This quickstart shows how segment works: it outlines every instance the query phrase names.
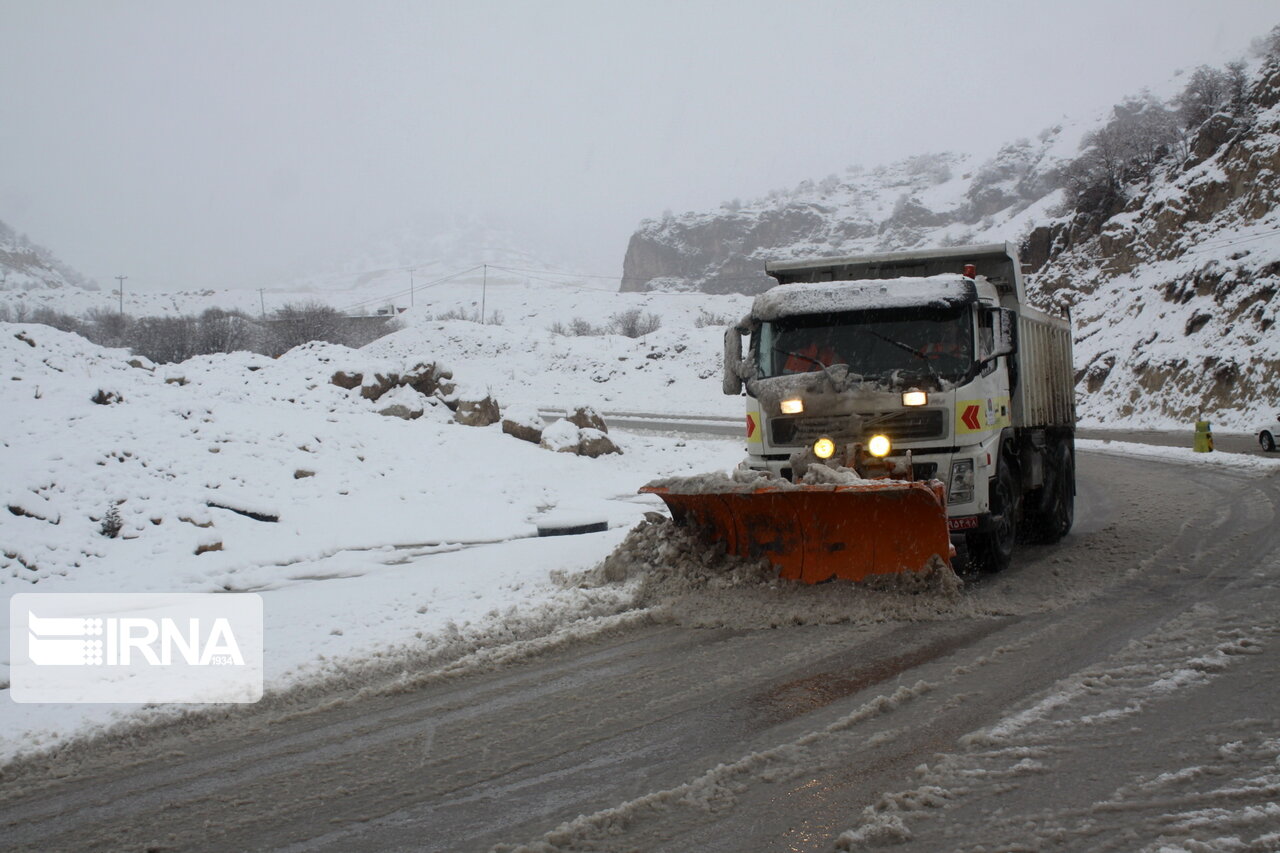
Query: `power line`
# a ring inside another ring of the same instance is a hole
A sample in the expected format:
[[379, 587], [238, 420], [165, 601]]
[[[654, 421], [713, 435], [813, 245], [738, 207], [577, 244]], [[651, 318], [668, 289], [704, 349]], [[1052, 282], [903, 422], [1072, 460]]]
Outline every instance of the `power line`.
[[[371, 304], [390, 300], [408, 294], [411, 290], [400, 290], [394, 293], [381, 295], [352, 304], [341, 310], [345, 313]], [[477, 265], [467, 269], [459, 271], [424, 284], [416, 286], [416, 290], [424, 290], [444, 283], [482, 268], [482, 265]]]

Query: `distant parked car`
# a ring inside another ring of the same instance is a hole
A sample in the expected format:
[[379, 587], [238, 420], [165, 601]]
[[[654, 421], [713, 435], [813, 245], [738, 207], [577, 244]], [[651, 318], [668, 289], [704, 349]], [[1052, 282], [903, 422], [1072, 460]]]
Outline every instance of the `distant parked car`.
[[1280, 438], [1280, 413], [1277, 413], [1275, 419], [1264, 425], [1258, 430], [1258, 440], [1263, 450], [1268, 452], [1275, 451], [1277, 446], [1277, 439]]

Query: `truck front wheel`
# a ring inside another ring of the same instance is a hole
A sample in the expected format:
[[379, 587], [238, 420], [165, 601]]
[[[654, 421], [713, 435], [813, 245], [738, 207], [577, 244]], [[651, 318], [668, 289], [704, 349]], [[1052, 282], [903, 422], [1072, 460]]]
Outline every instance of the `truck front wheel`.
[[968, 547], [972, 567], [983, 572], [999, 572], [1010, 566], [1015, 543], [1017, 526], [1017, 483], [1011, 468], [1002, 457], [997, 473], [991, 484], [991, 516], [985, 529], [968, 535]]

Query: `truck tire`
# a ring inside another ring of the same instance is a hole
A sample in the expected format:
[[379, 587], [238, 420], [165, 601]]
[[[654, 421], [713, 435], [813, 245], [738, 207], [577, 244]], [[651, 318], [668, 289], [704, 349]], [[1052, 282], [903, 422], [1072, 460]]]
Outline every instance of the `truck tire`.
[[1075, 471], [1073, 451], [1069, 443], [1063, 442], [1054, 447], [1046, 464], [1048, 477], [1044, 487], [1039, 510], [1035, 515], [1027, 519], [1027, 529], [1031, 539], [1038, 543], [1049, 544], [1056, 543], [1068, 533], [1074, 522]]
[[1260, 432], [1259, 441], [1264, 452], [1273, 452], [1276, 448], [1276, 443], [1274, 438], [1271, 433], [1267, 431]]
[[992, 573], [1004, 570], [1010, 565], [1016, 540], [1018, 495], [1017, 481], [1010, 466], [1002, 456], [996, 475], [991, 484], [991, 511], [990, 522], [987, 529], [971, 534], [967, 538], [971, 566], [978, 571]]

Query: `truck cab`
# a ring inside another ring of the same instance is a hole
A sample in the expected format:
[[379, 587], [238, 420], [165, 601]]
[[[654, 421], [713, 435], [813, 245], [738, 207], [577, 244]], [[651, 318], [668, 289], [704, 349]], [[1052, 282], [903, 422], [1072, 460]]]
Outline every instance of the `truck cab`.
[[780, 284], [755, 299], [751, 313], [726, 334], [725, 392], [746, 394], [748, 468], [791, 480], [829, 451], [839, 463], [868, 476], [940, 481], [946, 486], [948, 523], [954, 543], [982, 568], [998, 569], [1008, 564], [1017, 532], [1047, 540], [1063, 536], [1072, 523], [1074, 486], [1074, 416], [1069, 325], [1027, 306], [1017, 257], [1011, 245], [997, 245], [768, 265], [767, 270]]

